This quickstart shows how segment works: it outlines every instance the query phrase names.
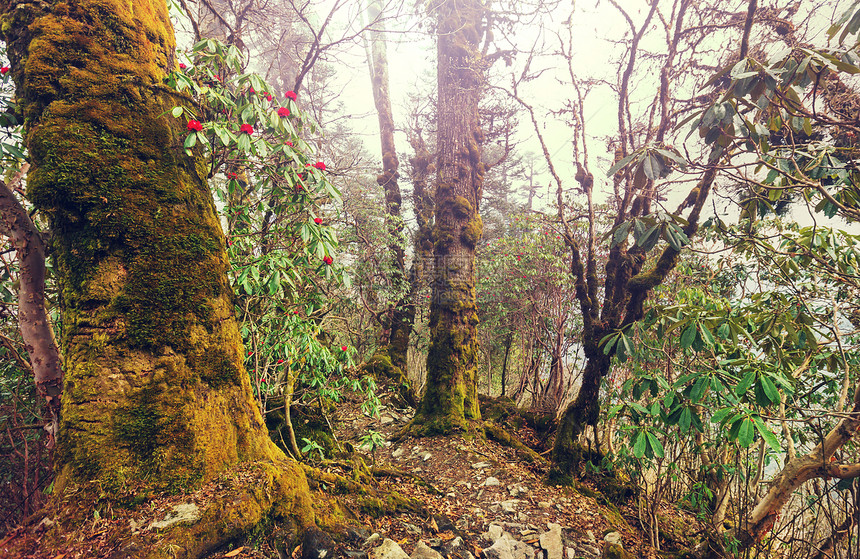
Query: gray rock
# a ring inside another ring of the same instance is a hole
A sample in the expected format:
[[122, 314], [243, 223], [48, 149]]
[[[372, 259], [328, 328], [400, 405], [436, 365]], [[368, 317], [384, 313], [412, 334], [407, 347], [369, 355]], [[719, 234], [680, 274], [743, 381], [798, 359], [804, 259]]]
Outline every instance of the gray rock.
[[607, 533], [604, 537], [604, 541], [611, 545], [618, 545], [623, 547], [622, 536], [618, 531], [614, 531]]
[[490, 547], [482, 550], [482, 555], [484, 559], [533, 559], [535, 555], [535, 549], [529, 545], [514, 539], [509, 533], [505, 533]]
[[401, 447], [392, 452], [392, 457], [394, 458], [398, 458], [402, 457], [405, 453], [405, 450]]
[[411, 559], [444, 559], [442, 554], [435, 550], [430, 547], [422, 541], [419, 541], [412, 553]]
[[600, 557], [601, 553], [600, 549], [596, 546], [587, 544], [580, 545], [579, 551], [581, 555], [585, 555], [589, 558], [596, 558]]
[[[464, 542], [461, 537], [457, 536], [443, 545], [442, 548], [443, 555], [446, 557], [459, 556], [463, 556], [463, 551], [465, 548]], [[466, 549], [465, 553], [471, 555]]]
[[594, 543], [597, 541], [593, 531], [591, 530], [587, 530], [586, 535], [589, 541], [589, 542]]
[[409, 557], [401, 547], [396, 542], [386, 537], [381, 545], [370, 552], [371, 559], [409, 559]]
[[364, 551], [358, 550], [350, 550], [348, 549], [343, 551], [344, 556], [350, 559], [368, 559], [368, 553]]
[[561, 527], [559, 524], [550, 523], [547, 525], [550, 530], [540, 535], [539, 540], [540, 546], [546, 553], [546, 559], [564, 559], [563, 546], [561, 531]]
[[487, 462], [479, 462], [471, 465], [472, 469], [481, 469], [488, 468], [492, 466], [492, 464]]
[[425, 462], [431, 459], [432, 458], [432, 454], [428, 452], [422, 456], [423, 461], [425, 461]]
[[419, 537], [422, 533], [422, 529], [417, 526], [413, 524], [407, 523], [404, 522], [403, 524], [407, 532], [408, 533], [414, 535], [419, 535]]
[[495, 524], [490, 524], [487, 532], [481, 535], [490, 543], [494, 543], [501, 538], [504, 532], [502, 526]]
[[363, 545], [366, 547], [373, 545], [381, 539], [381, 535], [378, 533], [374, 533], [368, 537], [365, 541]]
[[546, 509], [551, 508], [552, 504], [551, 502], [544, 501], [540, 501], [537, 503], [539, 508]]
[[520, 501], [517, 499], [513, 499], [509, 500], [500, 502], [501, 509], [505, 512], [509, 512], [511, 513], [516, 512], [516, 508]]
[[521, 483], [517, 483], [509, 488], [509, 493], [511, 497], [515, 498], [525, 494], [528, 492], [528, 488]]
[[381, 416], [380, 421], [382, 425], [392, 424], [395, 420], [395, 419], [389, 415], [385, 415]]
[[168, 513], [162, 521], [153, 521], [149, 526], [150, 529], [162, 529], [180, 523], [194, 523], [202, 516], [197, 505], [193, 503], [185, 503], [173, 506], [172, 511]]
[[490, 486], [500, 486], [501, 482], [496, 478], [491, 476], [487, 478], [482, 482], [481, 486], [489, 487]]
[[576, 559], [576, 549], [572, 547], [566, 547], [565, 550], [565, 555], [566, 559]]

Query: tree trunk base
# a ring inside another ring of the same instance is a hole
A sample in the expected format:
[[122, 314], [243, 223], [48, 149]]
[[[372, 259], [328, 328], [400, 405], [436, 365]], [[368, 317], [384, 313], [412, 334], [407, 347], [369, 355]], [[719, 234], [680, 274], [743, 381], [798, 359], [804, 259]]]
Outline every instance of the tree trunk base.
[[286, 549], [298, 542], [304, 533], [323, 519], [315, 509], [318, 504], [312, 496], [301, 467], [293, 461], [279, 461], [246, 463], [225, 473], [214, 481], [191, 493], [162, 497], [135, 494], [132, 490], [123, 495], [105, 495], [95, 486], [70, 489], [28, 519], [27, 523], [0, 542], [0, 557], [54, 558], [58, 555], [156, 559], [198, 559], [238, 541], [264, 524], [275, 548]]

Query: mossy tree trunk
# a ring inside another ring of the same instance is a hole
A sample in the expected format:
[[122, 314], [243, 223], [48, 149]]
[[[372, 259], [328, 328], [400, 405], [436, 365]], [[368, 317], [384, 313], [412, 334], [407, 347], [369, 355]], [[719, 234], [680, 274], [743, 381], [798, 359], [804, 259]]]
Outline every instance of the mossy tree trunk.
[[377, 178], [377, 182], [383, 189], [385, 200], [385, 218], [390, 239], [389, 250], [393, 265], [389, 277], [397, 292], [404, 294], [392, 303], [383, 319], [384, 340], [380, 351], [386, 354], [395, 370], [399, 371], [402, 381], [406, 381], [407, 354], [415, 313], [407, 276], [403, 233], [404, 227], [401, 211], [402, 199], [398, 178], [399, 161], [397, 156], [394, 135], [395, 128], [389, 91], [387, 49], [381, 1], [373, 0], [368, 3], [369, 19], [371, 23], [370, 36], [370, 54], [368, 62], [370, 66], [373, 96], [378, 116], [383, 167], [382, 173]]
[[[56, 493], [96, 485], [110, 497], [116, 489], [132, 487], [139, 493], [194, 488], [242, 462], [266, 462], [292, 468], [268, 436], [245, 373], [242, 344], [233, 315], [233, 295], [227, 279], [225, 243], [201, 161], [182, 152], [183, 123], [169, 117], [171, 108], [187, 101], [162, 84], [166, 73], [175, 67], [174, 38], [164, 1], [82, 0], [78, 2], [2, 3], [2, 28], [12, 65], [19, 106], [26, 120], [25, 141], [31, 161], [26, 194], [50, 223], [55, 272], [61, 289], [65, 383], [55, 461]], [[307, 488], [302, 475], [293, 471], [291, 495], [298, 500]]]
[[477, 395], [477, 316], [475, 294], [475, 247], [482, 234], [482, 223], [478, 210], [484, 175], [481, 153], [483, 135], [478, 121], [478, 104], [484, 82], [485, 69], [480, 44], [484, 31], [485, 7], [478, 0], [444, 0], [432, 4], [437, 22], [437, 77], [438, 81], [437, 118], [437, 178], [435, 203], [433, 291], [430, 312], [431, 343], [427, 363], [427, 388], [416, 414], [415, 427], [421, 426], [426, 433], [444, 433], [467, 428], [469, 420], [480, 419]]

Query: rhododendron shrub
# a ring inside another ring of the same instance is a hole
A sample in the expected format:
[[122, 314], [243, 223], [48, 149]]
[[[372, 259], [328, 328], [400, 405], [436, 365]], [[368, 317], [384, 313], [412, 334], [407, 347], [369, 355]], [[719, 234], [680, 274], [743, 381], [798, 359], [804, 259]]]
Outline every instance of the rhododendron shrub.
[[280, 408], [296, 386], [314, 387], [311, 395], [337, 399], [345, 382], [352, 388], [367, 392], [372, 385], [363, 380], [349, 381], [344, 372], [352, 363], [348, 353], [335, 351], [318, 339], [321, 327], [319, 320], [329, 306], [318, 285], [349, 283], [342, 267], [333, 264], [338, 239], [333, 228], [323, 224], [322, 214], [333, 213], [340, 202], [340, 193], [324, 172], [326, 168], [304, 136], [316, 134], [316, 124], [301, 110], [292, 91], [277, 101], [270, 92], [276, 90], [259, 76], [242, 72], [242, 59], [237, 49], [206, 39], [195, 46], [190, 54], [196, 64], [170, 76], [169, 84], [192, 95], [195, 105], [174, 107], [173, 117], [190, 119], [184, 148], [189, 155], [200, 149], [208, 158], [208, 177], [222, 180], [211, 180], [226, 229], [228, 253], [232, 264], [233, 287], [239, 296], [243, 322], [241, 331], [248, 351], [246, 363], [259, 402], [265, 413], [269, 399], [276, 397]]

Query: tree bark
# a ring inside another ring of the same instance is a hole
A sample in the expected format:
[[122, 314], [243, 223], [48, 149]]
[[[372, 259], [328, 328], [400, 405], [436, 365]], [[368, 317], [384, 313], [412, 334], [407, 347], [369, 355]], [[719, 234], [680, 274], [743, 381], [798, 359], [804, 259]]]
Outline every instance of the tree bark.
[[404, 227], [401, 211], [402, 198], [398, 180], [398, 161], [394, 137], [395, 128], [390, 98], [386, 41], [381, 16], [381, 1], [373, 0], [368, 5], [369, 18], [371, 22], [370, 34], [371, 52], [370, 66], [373, 96], [378, 116], [383, 167], [382, 174], [377, 177], [377, 182], [383, 189], [386, 204], [385, 217], [390, 240], [389, 249], [394, 264], [389, 276], [397, 291], [404, 295], [392, 304], [384, 318], [384, 329], [387, 333], [384, 349], [393, 366], [401, 372], [402, 380], [406, 380], [408, 346], [415, 314], [414, 303], [406, 271], [403, 231]]
[[[21, 112], [26, 119], [25, 142], [32, 160], [26, 188], [29, 199], [50, 222], [55, 270], [61, 293], [65, 382], [55, 458], [55, 503], [72, 491], [96, 487], [108, 501], [131, 486], [139, 494], [194, 489], [242, 463], [261, 463], [271, 485], [258, 500], [257, 519], [280, 498], [287, 499], [304, 526], [313, 522], [304, 476], [269, 439], [243, 364], [243, 348], [234, 317], [224, 238], [201, 160], [183, 155], [184, 124], [168, 116], [172, 108], [189, 100], [163, 85], [165, 74], [175, 67], [174, 38], [165, 3], [157, 0], [127, 2], [83, 0], [79, 2], [2, 3], [3, 19], [17, 23], [3, 27]], [[224, 521], [223, 538], [234, 526], [253, 521], [250, 511], [245, 518]], [[211, 541], [190, 544], [189, 556], [205, 553]]]
[[[0, 233], [8, 237], [17, 254], [19, 263], [18, 316], [19, 327], [28, 353], [37, 391], [45, 400], [49, 413], [45, 427], [49, 435], [49, 447], [53, 449], [59, 428], [60, 410], [60, 397], [63, 387], [63, 374], [59, 352], [45, 305], [46, 254], [47, 250], [44, 240], [27, 213], [13, 193], [13, 187], [0, 180]], [[12, 182], [18, 184], [29, 166], [25, 165]]]
[[478, 119], [478, 103], [484, 81], [483, 59], [479, 47], [483, 31], [484, 7], [478, 0], [442, 0], [432, 5], [437, 19], [438, 90], [437, 109], [437, 181], [435, 202], [433, 295], [430, 311], [431, 344], [427, 364], [427, 389], [419, 406], [414, 424], [428, 433], [444, 433], [468, 428], [468, 421], [480, 419], [477, 394], [477, 314], [475, 294], [475, 249], [483, 228], [478, 206], [481, 197], [484, 172], [481, 156], [482, 133]]

